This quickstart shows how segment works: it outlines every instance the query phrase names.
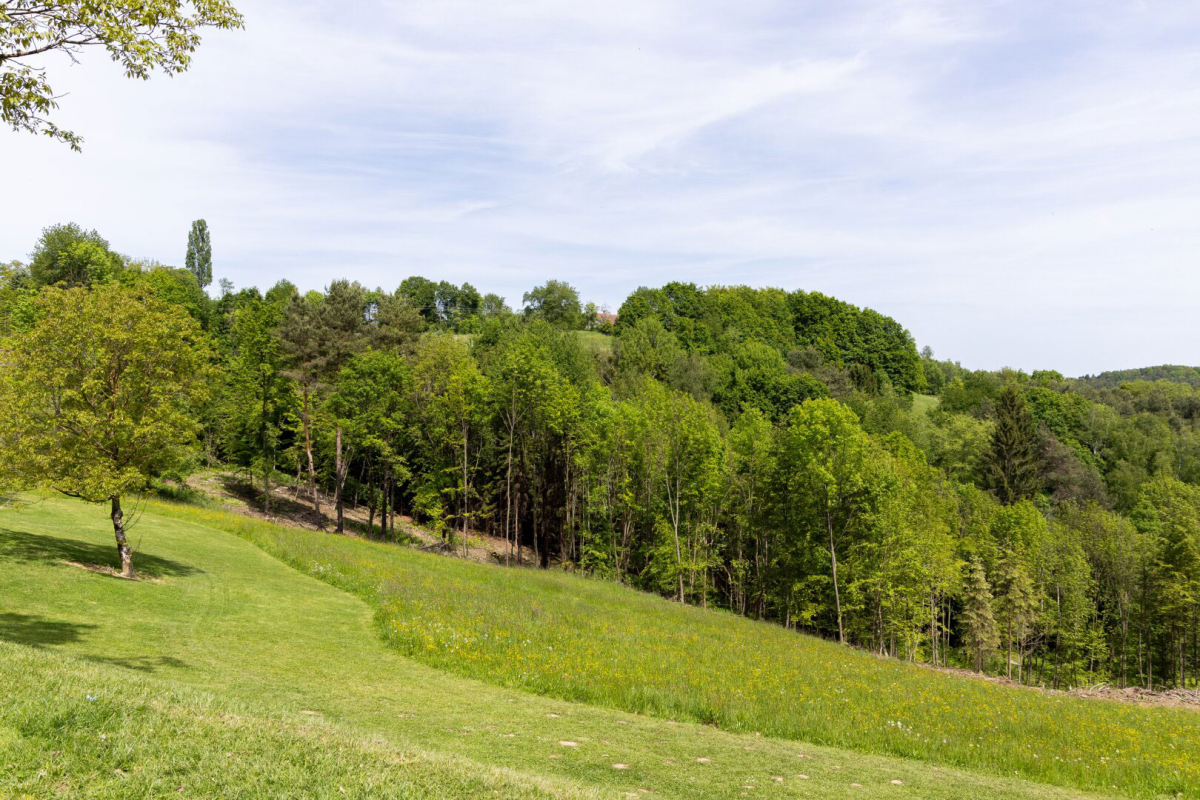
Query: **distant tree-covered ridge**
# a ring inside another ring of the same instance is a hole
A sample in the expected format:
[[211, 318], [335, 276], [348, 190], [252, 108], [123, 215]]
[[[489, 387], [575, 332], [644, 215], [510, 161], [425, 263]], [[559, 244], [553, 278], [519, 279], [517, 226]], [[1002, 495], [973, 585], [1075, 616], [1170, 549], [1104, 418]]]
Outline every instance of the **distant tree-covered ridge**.
[[1137, 381], [1155, 381], [1162, 380], [1186, 384], [1195, 387], [1200, 387], [1200, 367], [1173, 365], [1160, 365], [1156, 366], [1103, 372], [1093, 376], [1083, 376], [1077, 379], [1080, 383], [1096, 388], [1115, 388], [1125, 383]]

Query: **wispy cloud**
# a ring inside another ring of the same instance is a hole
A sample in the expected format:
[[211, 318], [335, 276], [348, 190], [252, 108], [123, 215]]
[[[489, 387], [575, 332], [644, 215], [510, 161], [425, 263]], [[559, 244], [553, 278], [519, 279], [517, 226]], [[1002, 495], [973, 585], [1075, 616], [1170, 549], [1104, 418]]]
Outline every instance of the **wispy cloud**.
[[123, 251], [178, 263], [191, 219], [204, 215], [214, 230], [216, 271], [240, 284], [266, 285], [286, 276], [309, 288], [343, 275], [390, 287], [410, 273], [467, 281], [517, 300], [533, 283], [560, 276], [613, 308], [636, 286], [675, 279], [812, 288], [895, 315], [938, 352], [977, 366], [1053, 367], [1078, 372], [1164, 361], [1196, 362], [1193, 306], [1200, 292], [1197, 168], [1200, 164], [1200, 10], [1185, 2], [1146, 4], [850, 0], [844, 3], [613, 0], [602, 4], [453, 0], [352, 4], [242, 0], [248, 30], [208, 37], [190, 73], [172, 80], [125, 82], [101, 57], [58, 69], [63, 121], [87, 136], [82, 157], [34, 138], [3, 134], [0, 157], [7, 190], [0, 233], [0, 258], [23, 256], [43, 225], [68, 219], [99, 228]]

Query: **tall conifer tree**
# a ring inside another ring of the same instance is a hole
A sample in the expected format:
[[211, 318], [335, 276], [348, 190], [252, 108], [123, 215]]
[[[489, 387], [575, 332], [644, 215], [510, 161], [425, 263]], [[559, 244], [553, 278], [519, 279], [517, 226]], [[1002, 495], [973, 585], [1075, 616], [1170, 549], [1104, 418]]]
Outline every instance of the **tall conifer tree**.
[[1031, 499], [1038, 489], [1039, 473], [1036, 451], [1036, 436], [1032, 419], [1023, 396], [1017, 387], [1009, 385], [1002, 389], [996, 402], [996, 422], [985, 467], [985, 478], [987, 485], [1002, 503], [1009, 505], [1024, 499]]
[[999, 646], [999, 636], [992, 610], [992, 595], [982, 563], [976, 557], [972, 559], [969, 571], [963, 586], [963, 609], [960, 618], [963, 627], [965, 642], [968, 652], [976, 660], [976, 671], [982, 672], [985, 658]]

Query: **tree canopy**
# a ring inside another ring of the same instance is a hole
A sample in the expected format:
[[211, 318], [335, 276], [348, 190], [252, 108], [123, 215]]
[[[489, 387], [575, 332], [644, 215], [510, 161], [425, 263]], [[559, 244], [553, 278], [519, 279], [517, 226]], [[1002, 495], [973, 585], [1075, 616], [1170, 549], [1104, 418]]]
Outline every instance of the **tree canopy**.
[[199, 327], [187, 314], [152, 297], [113, 285], [92, 288], [46, 289], [36, 300], [37, 320], [29, 331], [16, 336], [5, 344], [7, 364], [0, 376], [0, 451], [8, 486], [18, 489], [44, 487], [93, 502], [110, 501], [123, 574], [132, 576], [132, 555], [125, 539], [120, 498], [146, 488], [152, 476], [183, 470], [196, 442], [198, 401], [204, 391], [206, 353]]
[[62, 0], [51, 3], [40, 0], [0, 0], [0, 119], [17, 131], [45, 134], [78, 150], [83, 139], [76, 133], [60, 128], [48, 118], [59, 100], [51, 85], [44, 57], [56, 53], [73, 60], [88, 48], [103, 49], [128, 78], [147, 79], [157, 69], [169, 74], [186, 72], [205, 28], [229, 29], [242, 27], [242, 17], [228, 0], [119, 0], [99, 3], [88, 0]]

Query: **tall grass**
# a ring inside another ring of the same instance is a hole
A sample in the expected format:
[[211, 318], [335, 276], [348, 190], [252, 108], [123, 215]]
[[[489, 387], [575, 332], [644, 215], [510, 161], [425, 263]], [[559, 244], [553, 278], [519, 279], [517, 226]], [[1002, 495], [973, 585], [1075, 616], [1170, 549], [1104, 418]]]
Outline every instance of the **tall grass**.
[[571, 700], [857, 750], [927, 760], [1067, 786], [1145, 796], [1164, 794], [1200, 795], [1200, 714], [1188, 709], [1148, 708], [1039, 692], [937, 673], [724, 613], [684, 606], [604, 582], [559, 573], [507, 569], [421, 553], [408, 549], [289, 528], [207, 510], [154, 504], [156, 512], [189, 518], [243, 536], [294, 567], [374, 602], [384, 638], [409, 657], [462, 675]]

